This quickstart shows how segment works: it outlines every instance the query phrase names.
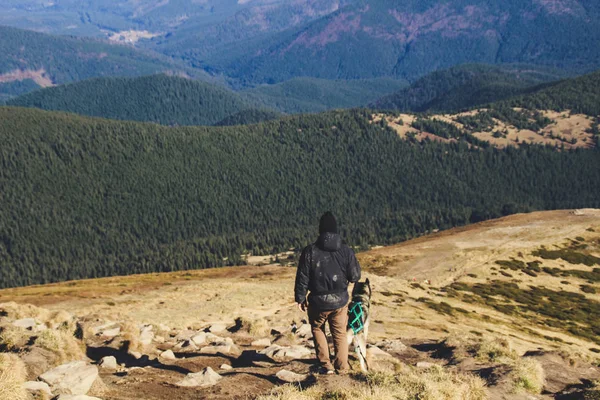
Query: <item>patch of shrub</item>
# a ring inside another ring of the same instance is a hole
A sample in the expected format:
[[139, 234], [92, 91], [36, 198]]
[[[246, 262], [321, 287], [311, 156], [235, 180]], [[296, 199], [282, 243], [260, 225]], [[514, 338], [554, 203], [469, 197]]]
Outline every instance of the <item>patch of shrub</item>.
[[580, 285], [580, 289], [585, 293], [592, 294], [596, 294], [596, 290], [594, 287], [587, 285]]
[[519, 391], [523, 390], [533, 394], [540, 394], [545, 383], [545, 373], [539, 361], [529, 358], [518, 358], [514, 364], [510, 376], [513, 382], [515, 391]]
[[534, 256], [540, 257], [544, 259], [552, 259], [550, 260], [562, 259], [572, 264], [583, 264], [589, 266], [600, 265], [600, 258], [593, 256], [594, 255], [585, 254], [569, 249], [550, 250], [543, 248], [534, 251], [532, 254]]

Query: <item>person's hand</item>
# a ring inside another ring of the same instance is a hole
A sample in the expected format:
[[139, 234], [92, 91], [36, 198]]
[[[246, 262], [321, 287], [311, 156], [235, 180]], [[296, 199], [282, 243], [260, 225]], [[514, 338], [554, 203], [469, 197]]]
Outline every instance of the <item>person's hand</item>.
[[302, 302], [304, 303], [297, 303], [298, 308], [301, 312], [305, 312], [306, 310], [306, 302]]

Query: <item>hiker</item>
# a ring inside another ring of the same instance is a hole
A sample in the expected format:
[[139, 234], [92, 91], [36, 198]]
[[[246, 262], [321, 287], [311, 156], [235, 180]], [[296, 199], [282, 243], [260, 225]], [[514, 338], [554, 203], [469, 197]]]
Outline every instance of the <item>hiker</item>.
[[[295, 287], [295, 301], [302, 312], [308, 311], [308, 316], [312, 331], [317, 357], [320, 367], [319, 372], [323, 374], [334, 374], [334, 368], [339, 373], [343, 374], [349, 371], [347, 333], [349, 295], [348, 294], [348, 284], [357, 282], [361, 276], [360, 266], [352, 249], [343, 243], [337, 229], [337, 222], [331, 212], [327, 212], [320, 218], [319, 229], [319, 236], [316, 242], [306, 247], [301, 254], [296, 276]], [[324, 328], [327, 321], [333, 337], [335, 353], [334, 366], [331, 362], [329, 348]]]

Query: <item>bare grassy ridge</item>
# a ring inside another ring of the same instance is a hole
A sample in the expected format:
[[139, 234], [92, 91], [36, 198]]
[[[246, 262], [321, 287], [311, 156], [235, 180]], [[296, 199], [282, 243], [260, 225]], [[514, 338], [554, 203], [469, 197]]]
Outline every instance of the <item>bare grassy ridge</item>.
[[[392, 359], [370, 356], [373, 374], [317, 379], [312, 387], [280, 386], [251, 376], [276, 373], [277, 369], [241, 369], [233, 375], [226, 375], [219, 390], [230, 390], [230, 398], [242, 398], [242, 389], [254, 387], [252, 395], [268, 399], [360, 399], [411, 398], [440, 399], [526, 398], [529, 393], [545, 399], [560, 395], [571, 382], [600, 379], [591, 372], [600, 361], [600, 346], [595, 322], [600, 316], [600, 295], [583, 288], [598, 288], [596, 258], [600, 256], [600, 210], [566, 210], [517, 215], [437, 233], [411, 241], [358, 254], [365, 277], [370, 277], [374, 290], [369, 343], [398, 338], [409, 347], [401, 352], [391, 352]], [[118, 321], [122, 329], [121, 340], [127, 339], [134, 351], [151, 351], [137, 342], [138, 324], [167, 325], [177, 330], [202, 329], [218, 321], [233, 327], [239, 317], [240, 329], [233, 337], [244, 351], [252, 339], [268, 337], [281, 343], [307, 343], [289, 330], [292, 324], [300, 325], [305, 317], [294, 307], [292, 295], [295, 268], [269, 265], [108, 278], [2, 290], [0, 295], [3, 311], [13, 318], [35, 317], [59, 331], [72, 332], [73, 320], [63, 311], [70, 310], [81, 321]], [[128, 399], [145, 384], [148, 389], [144, 396], [174, 396], [178, 389], [158, 384], [182, 379], [180, 373], [146, 367], [119, 384], [112, 375], [103, 375], [109, 393]], [[81, 356], [68, 342], [61, 345], [61, 334], [47, 333], [32, 344], [65, 355], [65, 359]], [[195, 372], [206, 366], [218, 367], [227, 359], [191, 356], [173, 364]], [[30, 333], [4, 328], [0, 336], [8, 351], [22, 348]], [[83, 342], [68, 335], [79, 346], [97, 345], [97, 338], [84, 329]], [[293, 363], [276, 366], [306, 374], [307, 363]], [[213, 391], [210, 398], [223, 399], [224, 392]], [[425, 368], [415, 368], [418, 362], [432, 363]], [[538, 395], [543, 390], [552, 391], [553, 395]], [[594, 393], [592, 386], [580, 390]]]

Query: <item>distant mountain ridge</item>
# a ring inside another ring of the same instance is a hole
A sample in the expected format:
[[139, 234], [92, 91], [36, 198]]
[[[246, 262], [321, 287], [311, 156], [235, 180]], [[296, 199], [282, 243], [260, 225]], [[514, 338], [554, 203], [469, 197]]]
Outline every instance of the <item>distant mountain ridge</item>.
[[390, 76], [413, 79], [432, 71], [465, 63], [524, 63], [551, 66], [582, 72], [600, 67], [600, 9], [596, 0], [511, 0], [501, 1], [479, 0], [454, 0], [443, 3], [433, 0], [407, 0], [400, 5], [392, 0], [370, 0], [356, 2], [308, 24], [259, 41], [254, 40], [235, 44], [211, 58], [196, 58], [190, 53], [190, 59], [233, 77], [253, 82], [281, 82], [296, 76], [309, 76], [328, 79], [351, 79]]
[[431, 73], [414, 82], [411, 86], [400, 90], [395, 93], [381, 98], [369, 105], [376, 109], [420, 112], [453, 111], [493, 102], [516, 96], [539, 89], [538, 85], [558, 80], [565, 77], [565, 73], [554, 69], [531, 66], [507, 65], [500, 66], [477, 64], [466, 64]]
[[162, 75], [154, 75], [134, 78], [97, 78], [37, 91], [8, 101], [9, 106], [34, 107], [48, 110], [65, 111], [90, 116], [94, 116], [112, 119], [154, 122], [165, 125], [212, 125], [240, 112], [253, 109], [252, 105], [236, 93], [226, 88], [203, 82], [178, 77]]
[[145, 51], [138, 50], [132, 47], [111, 44], [92, 39], [48, 35], [30, 31], [0, 26], [0, 97], [6, 97], [22, 94], [39, 87], [44, 87], [101, 76], [138, 76], [164, 72], [180, 73], [207, 80], [212, 79], [202, 71], [193, 69], [172, 61], [163, 56]]

